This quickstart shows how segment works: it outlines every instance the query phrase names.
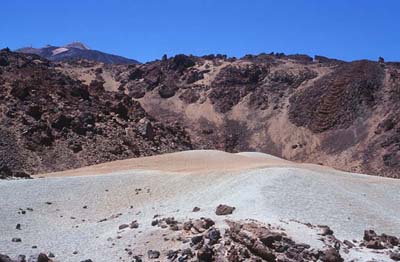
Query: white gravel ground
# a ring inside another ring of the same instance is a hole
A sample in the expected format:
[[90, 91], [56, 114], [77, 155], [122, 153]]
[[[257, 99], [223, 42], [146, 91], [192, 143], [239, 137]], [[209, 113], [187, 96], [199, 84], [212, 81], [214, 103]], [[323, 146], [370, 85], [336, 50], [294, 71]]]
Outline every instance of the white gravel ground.
[[[287, 166], [275, 166], [255, 168], [231, 171], [217, 170], [202, 172], [177, 172], [134, 170], [126, 170], [111, 174], [55, 177], [27, 180], [0, 181], [0, 252], [15, 256], [19, 254], [35, 254], [41, 251], [53, 252], [56, 256], [56, 261], [79, 261], [90, 258], [94, 261], [118, 261], [120, 256], [122, 261], [128, 261], [124, 249], [130, 245], [139, 252], [143, 252], [143, 239], [151, 240], [146, 247], [162, 248], [161, 239], [150, 238], [153, 229], [150, 224], [154, 215], [173, 216], [178, 219], [193, 218], [204, 216], [210, 217], [220, 223], [227, 217], [216, 217], [214, 213], [216, 206], [222, 203], [235, 206], [237, 210], [228, 218], [237, 219], [251, 218], [281, 226], [298, 241], [321, 247], [322, 243], [317, 238], [316, 232], [301, 223], [322, 224], [329, 225], [340, 240], [362, 239], [364, 229], [374, 229], [379, 233], [385, 233], [400, 236], [400, 180], [384, 178], [341, 172], [330, 169], [314, 168], [292, 164]], [[353, 251], [345, 257], [349, 259], [354, 258], [364, 261], [369, 257], [380, 258], [379, 254]], [[120, 224], [132, 222], [137, 219], [140, 225], [138, 229], [117, 230]], [[266, 155], [245, 153], [242, 157], [271, 159]], [[200, 153], [199, 155], [206, 164], [208, 155], [213, 158], [218, 157], [219, 152], [208, 154]], [[10, 240], [15, 237], [21, 237], [22, 243], [15, 243]], [[25, 214], [18, 214], [20, 209], [33, 208]], [[191, 212], [194, 206], [200, 207], [202, 211], [195, 213]], [[15, 229], [17, 223], [21, 223], [21, 230]], [[222, 153], [224, 160], [228, 161], [226, 153]], [[118, 213], [122, 213], [120, 217], [110, 218]], [[102, 218], [109, 218], [107, 221], [99, 223]], [[191, 157], [196, 153], [190, 152]], [[32, 249], [35, 244], [38, 248]]]

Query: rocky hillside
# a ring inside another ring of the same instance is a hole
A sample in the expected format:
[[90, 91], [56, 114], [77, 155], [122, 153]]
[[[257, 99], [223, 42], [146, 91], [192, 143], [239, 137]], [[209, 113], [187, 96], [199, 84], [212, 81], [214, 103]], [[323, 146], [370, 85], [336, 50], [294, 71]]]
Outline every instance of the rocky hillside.
[[291, 160], [317, 163], [331, 166], [344, 170], [384, 176], [399, 177], [400, 165], [400, 127], [399, 123], [400, 81], [400, 63], [385, 63], [382, 59], [378, 62], [364, 60], [351, 62], [346, 62], [319, 56], [312, 58], [305, 55], [272, 54], [249, 55], [240, 59], [228, 58], [223, 55], [212, 55], [201, 57], [180, 55], [140, 65], [120, 66], [113, 66], [90, 62], [78, 62], [58, 65], [58, 70], [89, 84], [94, 80], [102, 82], [107, 90], [122, 91], [141, 104], [150, 115], [165, 123], [178, 122], [189, 132], [194, 148], [220, 149], [231, 152], [246, 151], [259, 151], [276, 155]]
[[69, 169], [119, 159], [150, 155], [187, 149], [191, 149], [191, 143], [188, 134], [178, 125], [161, 123], [146, 113], [139, 103], [122, 92], [108, 92], [104, 90], [102, 84], [95, 81], [89, 86], [56, 70], [52, 63], [37, 56], [10, 52], [9, 50], [0, 50], [0, 177], [16, 176], [23, 177], [32, 174]]
[[17, 52], [31, 54], [36, 54], [42, 57], [52, 61], [72, 61], [81, 59], [85, 59], [104, 63], [109, 64], [138, 64], [139, 62], [135, 60], [111, 54], [106, 53], [99, 51], [90, 49], [85, 45], [79, 42], [74, 42], [63, 46], [48, 46], [40, 48], [36, 48], [28, 47], [18, 49]]
[[255, 56], [249, 55], [239, 59], [218, 55], [198, 57], [182, 55], [137, 65], [116, 65], [85, 60], [76, 60], [69, 62], [50, 62], [33, 55], [24, 55], [2, 50], [0, 65], [2, 139], [1, 150], [4, 159], [11, 157], [3, 173], [12, 172], [35, 173], [59, 170], [112, 160], [191, 148], [200, 149], [217, 149], [230, 152], [249, 151], [259, 151], [296, 161], [322, 164], [344, 170], [383, 176], [400, 177], [400, 126], [399, 122], [400, 82], [400, 64], [368, 61], [345, 62], [320, 56], [313, 58], [303, 55], [263, 54]]

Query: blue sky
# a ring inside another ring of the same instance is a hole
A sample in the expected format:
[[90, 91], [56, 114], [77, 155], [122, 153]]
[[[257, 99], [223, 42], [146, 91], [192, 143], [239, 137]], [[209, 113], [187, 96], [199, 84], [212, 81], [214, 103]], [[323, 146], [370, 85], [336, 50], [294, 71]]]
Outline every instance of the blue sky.
[[38, 48], [47, 44], [61, 45], [74, 41], [82, 41], [94, 49], [121, 55], [144, 62], [160, 58], [164, 53], [171, 55], [182, 53], [198, 55], [221, 53], [236, 57], [264, 52], [305, 53], [311, 55], [319, 54], [346, 60], [353, 60], [365, 58], [375, 60], [380, 56], [392, 61], [400, 61], [400, 0], [275, 0], [144, 0], [140, 1], [130, 0], [79, 0], [39, 0], [35, 1], [17, 0], [1, 0], [0, 47], [9, 47], [13, 49], [31, 45]]

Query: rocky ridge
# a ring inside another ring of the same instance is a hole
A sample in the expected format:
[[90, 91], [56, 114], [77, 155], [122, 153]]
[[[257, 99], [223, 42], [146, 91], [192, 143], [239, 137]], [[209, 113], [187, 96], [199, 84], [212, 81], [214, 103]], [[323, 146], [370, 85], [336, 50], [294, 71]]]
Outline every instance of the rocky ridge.
[[[365, 60], [346, 62], [319, 56], [313, 58], [303, 55], [272, 54], [249, 55], [239, 59], [227, 57], [223, 55], [211, 55], [200, 57], [179, 55], [169, 58], [165, 56], [159, 60], [140, 65], [122, 66], [110, 66], [93, 63], [60, 65], [59, 69], [79, 79], [96, 79], [111, 87], [128, 95], [140, 103], [147, 112], [165, 123], [178, 122], [188, 131], [195, 149], [216, 149], [230, 152], [259, 151], [296, 161], [323, 164], [347, 171], [394, 177], [398, 177], [400, 159], [398, 137], [399, 130], [398, 121], [400, 74], [399, 64], [381, 61], [377, 62]], [[73, 71], [65, 69], [73, 67]]]
[[92, 82], [90, 87], [56, 70], [53, 64], [35, 55], [16, 54], [7, 50], [1, 50], [0, 58], [0, 177], [7, 177], [11, 176], [24, 177], [33, 174], [69, 169], [114, 160], [182, 150], [191, 148], [190, 138], [184, 130], [178, 125], [161, 123], [145, 112], [141, 105], [122, 92], [106, 92], [100, 83]]

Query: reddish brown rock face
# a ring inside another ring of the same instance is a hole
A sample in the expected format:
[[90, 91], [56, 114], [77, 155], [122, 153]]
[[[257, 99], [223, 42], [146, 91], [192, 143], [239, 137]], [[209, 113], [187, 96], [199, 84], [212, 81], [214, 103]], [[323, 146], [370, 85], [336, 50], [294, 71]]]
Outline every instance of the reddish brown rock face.
[[[0, 133], [0, 177], [14, 176], [19, 177], [44, 172], [69, 169], [114, 160], [155, 154], [165, 152], [191, 149], [190, 139], [187, 134], [181, 127], [170, 125], [164, 125], [147, 114], [138, 102], [122, 92], [106, 92], [103, 87], [104, 81], [91, 82], [90, 87], [56, 70], [52, 64], [33, 55], [18, 54], [6, 51], [0, 51], [0, 57], [7, 62], [1, 66], [0, 81], [0, 110], [1, 114], [0, 119], [1, 126]], [[98, 69], [96, 73], [102, 72]]]
[[[2, 127], [17, 141], [16, 146], [19, 156], [14, 153], [11, 170], [28, 174], [60, 170], [119, 159], [190, 149], [217, 149], [230, 152], [257, 151], [268, 153], [294, 161], [323, 164], [347, 171], [394, 177], [400, 175], [400, 106], [400, 69], [399, 64], [367, 61], [346, 62], [319, 56], [315, 60], [305, 55], [262, 54], [255, 56], [249, 55], [239, 59], [218, 55], [199, 57], [180, 55], [140, 65], [107, 65], [86, 60], [64, 63], [52, 63], [35, 56], [2, 51], [0, 55], [0, 107]], [[0, 150], [6, 152], [7, 142]], [[3, 174], [10, 173], [5, 167]]]

